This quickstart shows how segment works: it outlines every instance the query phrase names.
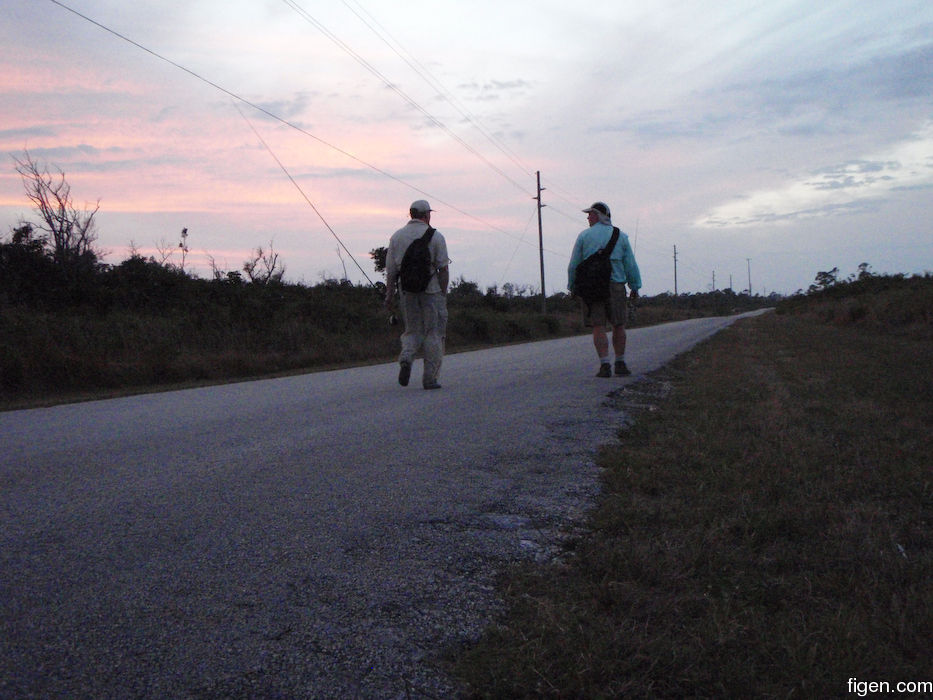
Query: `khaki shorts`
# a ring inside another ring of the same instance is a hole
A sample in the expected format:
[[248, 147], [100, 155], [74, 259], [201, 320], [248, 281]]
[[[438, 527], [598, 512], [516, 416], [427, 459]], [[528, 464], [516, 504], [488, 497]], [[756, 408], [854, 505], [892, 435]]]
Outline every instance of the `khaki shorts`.
[[625, 327], [627, 318], [627, 295], [625, 283], [610, 282], [610, 302], [592, 304], [591, 309], [582, 299], [580, 301], [586, 327], [601, 326]]

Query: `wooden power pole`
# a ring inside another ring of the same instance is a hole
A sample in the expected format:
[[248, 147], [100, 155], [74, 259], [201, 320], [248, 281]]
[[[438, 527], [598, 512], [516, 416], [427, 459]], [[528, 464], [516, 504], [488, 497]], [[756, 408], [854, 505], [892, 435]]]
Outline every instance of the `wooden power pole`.
[[543, 190], [541, 184], [540, 171], [537, 171], [537, 195], [535, 199], [537, 200], [537, 214], [538, 222], [539, 244], [540, 277], [541, 283], [541, 314], [546, 313], [545, 269], [544, 268], [543, 243], [542, 217], [541, 211], [544, 206], [541, 201], [541, 194]]
[[673, 256], [674, 264], [674, 297], [678, 296], [677, 266], [677, 253], [676, 244], [673, 247], [674, 258]]

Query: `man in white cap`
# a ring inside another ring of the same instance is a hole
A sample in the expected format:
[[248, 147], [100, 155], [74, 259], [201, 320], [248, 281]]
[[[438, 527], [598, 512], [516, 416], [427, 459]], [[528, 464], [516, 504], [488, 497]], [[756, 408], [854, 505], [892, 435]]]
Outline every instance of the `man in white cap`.
[[[624, 376], [631, 374], [624, 360], [627, 339], [625, 327], [627, 314], [626, 282], [631, 290], [631, 299], [636, 299], [642, 284], [638, 267], [627, 235], [621, 232], [610, 256], [612, 271], [610, 282], [610, 300], [605, 303], [582, 304], [585, 325], [592, 328], [594, 346], [601, 362], [597, 377], [612, 377], [607, 327], [612, 326], [612, 342], [615, 358], [615, 375]], [[589, 228], [581, 232], [576, 239], [568, 269], [568, 288], [573, 291], [576, 269], [582, 261], [608, 244], [613, 232], [610, 209], [604, 202], [597, 202], [583, 211], [588, 215]]]
[[426, 200], [417, 200], [410, 205], [410, 221], [391, 236], [386, 257], [386, 272], [387, 284], [385, 304], [391, 311], [394, 307], [397, 288], [400, 296], [400, 309], [405, 328], [401, 338], [400, 367], [398, 381], [403, 387], [408, 385], [415, 354], [423, 348], [424, 362], [422, 381], [423, 389], [440, 389], [438, 381], [444, 352], [447, 318], [446, 297], [449, 281], [449, 261], [445, 239], [438, 231], [434, 231], [427, 244], [431, 262], [427, 273], [430, 277], [423, 291], [405, 291], [399, 280], [404, 255], [411, 244], [424, 236], [430, 227], [432, 209]]

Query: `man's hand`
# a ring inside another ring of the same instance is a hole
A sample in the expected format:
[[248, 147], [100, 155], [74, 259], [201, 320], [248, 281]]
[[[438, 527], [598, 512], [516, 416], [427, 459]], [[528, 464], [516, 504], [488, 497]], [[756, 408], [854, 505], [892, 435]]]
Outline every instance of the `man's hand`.
[[637, 289], [632, 289], [630, 293], [630, 299], [634, 301], [635, 300], [639, 298], [639, 293]]

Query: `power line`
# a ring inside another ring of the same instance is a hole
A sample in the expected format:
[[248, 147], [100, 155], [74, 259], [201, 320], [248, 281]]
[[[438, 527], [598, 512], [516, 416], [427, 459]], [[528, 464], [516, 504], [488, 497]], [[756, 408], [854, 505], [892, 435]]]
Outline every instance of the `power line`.
[[425, 192], [393, 175], [365, 161], [351, 153], [319, 137], [300, 126], [279, 116], [258, 104], [249, 100], [190, 69], [152, 50], [130, 38], [104, 25], [57, 0], [49, 0], [57, 5], [118, 38], [179, 69], [230, 97], [295, 130], [331, 149], [375, 171], [423, 194], [430, 196]]
[[[358, 1], [352, 0], [361, 12], [358, 12], [345, 0], [344, 5], [433, 89], [438, 91], [442, 97], [458, 111], [462, 117], [479, 131], [498, 149], [508, 157], [527, 174], [531, 174], [530, 169], [514, 154], [480, 124], [475, 117], [459, 104], [454, 96], [422, 65], [407, 51], [400, 44]], [[428, 114], [379, 72], [328, 31], [314, 19], [308, 19], [332, 40], [381, 79], [385, 84], [423, 112]], [[552, 204], [551, 209], [556, 213], [570, 220], [576, 221], [577, 217], [566, 213]], [[429, 114], [429, 118], [450, 134], [454, 138], [463, 144], [462, 140]], [[522, 187], [506, 176], [497, 168], [480, 156], [491, 167], [521, 189]], [[580, 205], [561, 195], [558, 189], [557, 196], [573, 206]], [[297, 3], [293, 0], [282, 0], [297, 11]], [[378, 31], [372, 24], [378, 25]], [[476, 152], [464, 144], [472, 152]], [[364, 18], [360, 13], [366, 14]]]
[[523, 240], [514, 234], [479, 218], [440, 198], [402, 179], [321, 138], [295, 123], [290, 121], [251, 101], [192, 70], [176, 62], [74, 9], [59, 0], [50, 0], [52, 3], [160, 60], [182, 71], [239, 102], [248, 106], [270, 118], [310, 138], [344, 156], [426, 197], [439, 203], [487, 228], [491, 229], [509, 237]]
[[417, 102], [370, 63], [317, 20], [294, 0], [281, 0], [288, 6], [320, 31], [329, 39], [385, 84], [391, 90], [401, 97], [407, 103], [421, 113], [433, 124], [442, 130], [490, 168], [512, 184], [521, 191], [530, 194], [529, 190], [524, 190], [521, 185], [490, 161]]
[[329, 224], [311, 200], [262, 137], [258, 131], [235, 102], [234, 106], [249, 126], [260, 142], [266, 150], [279, 166], [283, 172], [298, 190], [309, 205], [325, 226], [331, 233], [343, 249], [349, 256], [371, 286], [375, 287], [375, 285], [337, 234]]
[[537, 212], [533, 210], [523, 230], [522, 236], [516, 244], [516, 245], [511, 256], [506, 264], [505, 268], [502, 273], [502, 278], [504, 279], [517, 253], [519, 246], [525, 242], [524, 237], [532, 220]]
[[[532, 175], [531, 169], [514, 153], [480, 123], [477, 117], [467, 110], [445, 86], [431, 74], [429, 70], [422, 64], [396, 40], [388, 30], [383, 26], [358, 2], [353, 2], [359, 9], [359, 13], [345, 0], [344, 5], [354, 14], [391, 50], [397, 55], [434, 90], [459, 112], [462, 117], [475, 128], [495, 147], [511, 160], [527, 175]], [[360, 13], [366, 14], [364, 18]]]

